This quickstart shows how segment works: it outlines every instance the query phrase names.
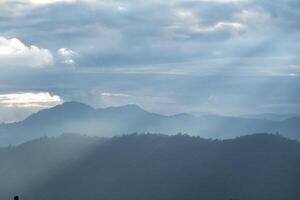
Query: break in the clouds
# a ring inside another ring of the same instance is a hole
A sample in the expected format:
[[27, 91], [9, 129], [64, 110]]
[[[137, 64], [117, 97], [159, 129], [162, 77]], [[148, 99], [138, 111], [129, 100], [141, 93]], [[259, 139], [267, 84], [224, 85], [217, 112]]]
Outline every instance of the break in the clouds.
[[60, 103], [62, 103], [62, 99], [58, 96], [56, 95], [52, 95], [47, 92], [39, 92], [37, 93], [28, 92], [24, 93], [14, 93], [0, 94], [0, 105], [7, 107], [48, 107], [56, 105]]
[[[299, 78], [300, 74], [300, 48], [298, 44], [300, 37], [299, 10], [300, 4], [299, 0], [198, 0], [188, 1], [172, 0], [168, 1], [156, 0], [151, 1], [141, 0], [3, 0], [0, 3], [0, 92], [46, 91], [59, 95], [62, 99], [83, 101], [98, 107], [131, 103], [135, 103], [154, 111], [166, 113], [202, 111], [223, 114], [235, 114], [255, 112], [300, 112]], [[8, 69], [19, 69], [14, 71]]]

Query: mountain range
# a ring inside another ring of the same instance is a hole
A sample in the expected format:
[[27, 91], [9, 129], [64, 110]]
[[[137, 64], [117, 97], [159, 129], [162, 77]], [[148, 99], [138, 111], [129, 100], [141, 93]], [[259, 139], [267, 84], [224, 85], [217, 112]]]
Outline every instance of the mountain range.
[[207, 138], [215, 138], [224, 139], [254, 133], [266, 132], [271, 133], [279, 132], [280, 134], [293, 139], [300, 139], [300, 117], [293, 117], [279, 121], [275, 121], [263, 119], [255, 119], [244, 117], [233, 117], [210, 115], [197, 116], [183, 113], [175, 115], [169, 116], [149, 112], [136, 105], [129, 105], [96, 109], [88, 105], [77, 102], [67, 102], [49, 109], [45, 109], [31, 115], [23, 121], [4, 124], [0, 124], [0, 145], [3, 146], [10, 144], [19, 144], [26, 141], [43, 136], [56, 136], [65, 133], [77, 133], [94, 136], [112, 136], [138, 132], [145, 132], [171, 134], [186, 133]]
[[276, 121], [282, 121], [292, 118], [299, 118], [300, 116], [300, 114], [294, 113], [277, 114], [273, 113], [263, 113], [259, 114], [245, 115], [240, 116], [244, 118], [257, 119], [262, 119]]
[[283, 137], [279, 135], [261, 134], [242, 136], [235, 139], [221, 140], [204, 139], [181, 134], [171, 136], [156, 134], [133, 134], [108, 138], [89, 137], [72, 134], [64, 134], [58, 137], [45, 137], [27, 142], [20, 145], [0, 148], [0, 199], [10, 199], [15, 195], [20, 195], [21, 199], [60, 200], [104, 199], [109, 200], [133, 199], [152, 200], [197, 200], [201, 199], [224, 200], [300, 200], [300, 143]]

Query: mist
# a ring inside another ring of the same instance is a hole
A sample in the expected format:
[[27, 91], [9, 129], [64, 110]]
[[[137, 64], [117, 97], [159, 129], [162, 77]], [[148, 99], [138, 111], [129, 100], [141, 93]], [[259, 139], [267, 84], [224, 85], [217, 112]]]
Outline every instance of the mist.
[[300, 0], [167, 0], [0, 0], [0, 200], [80, 200], [84, 199], [125, 200], [200, 200], [299, 200], [300, 170], [300, 50]]

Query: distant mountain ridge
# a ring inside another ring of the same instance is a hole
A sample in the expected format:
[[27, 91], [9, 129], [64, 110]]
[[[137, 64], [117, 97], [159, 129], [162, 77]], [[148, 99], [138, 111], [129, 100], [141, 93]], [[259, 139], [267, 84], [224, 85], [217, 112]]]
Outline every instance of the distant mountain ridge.
[[240, 117], [247, 118], [256, 119], [260, 119], [276, 121], [282, 121], [292, 118], [296, 118], [294, 117], [299, 118], [300, 116], [300, 114], [293, 113], [287, 114], [283, 114], [267, 113], [262, 113], [260, 114], [247, 115], [243, 115]]
[[81, 136], [73, 134], [65, 134], [54, 138], [40, 138], [15, 147], [0, 148], [0, 199], [10, 199], [13, 195], [18, 194], [24, 199], [62, 200], [66, 199], [79, 200], [85, 199], [128, 200], [134, 199], [153, 200], [164, 200], [168, 199], [177, 200], [197, 200], [201, 199], [228, 200], [232, 199], [241, 200], [300, 200], [300, 142], [290, 140], [278, 135], [264, 134], [257, 134], [244, 136], [228, 140], [214, 140], [180, 134], [169, 136], [158, 134], [133, 134], [110, 138], [104, 138]]
[[17, 144], [36, 138], [43, 136], [55, 136], [64, 133], [78, 133], [97, 136], [111, 136], [137, 132], [149, 132], [171, 134], [175, 134], [181, 132], [193, 135], [197, 135], [208, 138], [231, 138], [237, 136], [259, 132], [268, 132], [273, 133], [278, 132], [284, 136], [296, 139], [300, 139], [300, 118], [297, 117], [281, 121], [276, 121], [235, 117], [214, 116], [212, 115], [198, 117], [188, 114], [179, 114], [171, 116], [162, 115], [146, 111], [136, 105], [128, 105], [117, 107], [100, 108], [96, 109], [88, 105], [77, 102], [66, 102], [66, 103], [47, 109], [42, 110], [30, 116], [23, 121], [0, 125], [0, 145]]

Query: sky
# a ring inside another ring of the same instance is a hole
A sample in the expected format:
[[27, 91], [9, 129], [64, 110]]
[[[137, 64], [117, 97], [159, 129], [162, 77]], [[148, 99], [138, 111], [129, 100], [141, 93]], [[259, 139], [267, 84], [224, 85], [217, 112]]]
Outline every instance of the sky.
[[173, 114], [182, 112], [193, 113], [209, 113], [223, 115], [237, 115], [261, 113], [300, 113], [300, 0], [154, 0], [150, 1], [140, 0], [0, 0], [0, 122], [18, 121], [36, 111], [69, 101], [80, 101], [96, 107], [118, 106], [128, 104], [136, 104], [150, 111], [166, 114]]

